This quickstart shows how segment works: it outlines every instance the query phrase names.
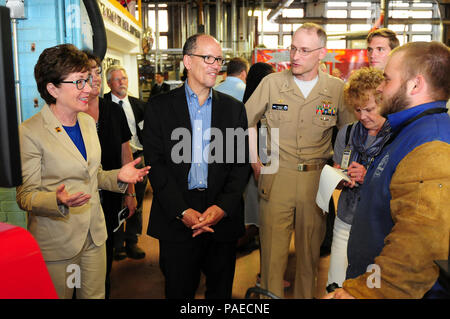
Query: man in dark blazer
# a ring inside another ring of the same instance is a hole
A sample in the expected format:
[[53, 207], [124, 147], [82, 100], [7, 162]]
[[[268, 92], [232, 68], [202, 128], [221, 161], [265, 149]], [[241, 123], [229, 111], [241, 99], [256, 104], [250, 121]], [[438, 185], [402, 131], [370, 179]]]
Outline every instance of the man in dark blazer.
[[164, 82], [164, 76], [162, 72], [157, 72], [155, 75], [155, 83], [152, 87], [150, 95], [152, 97], [158, 95], [156, 94], [164, 93], [170, 91], [170, 85]]
[[196, 34], [188, 39], [183, 48], [183, 61], [189, 77], [184, 85], [167, 93], [152, 97], [145, 109], [144, 148], [146, 163], [152, 166], [150, 180], [154, 193], [150, 215], [148, 234], [158, 239], [160, 244], [160, 266], [165, 278], [165, 298], [194, 298], [202, 271], [206, 277], [206, 298], [231, 298], [236, 256], [236, 240], [244, 234], [243, 193], [250, 171], [248, 152], [247, 120], [244, 105], [236, 99], [212, 89], [223, 62], [221, 45], [212, 36]]
[[[133, 154], [133, 158], [141, 157], [141, 163], [144, 162], [143, 154], [142, 135], [142, 131], [144, 116], [144, 103], [138, 99], [128, 95], [128, 79], [127, 74], [124, 68], [118, 65], [112, 65], [106, 70], [107, 83], [112, 91], [104, 95], [104, 99], [114, 102], [120, 105], [123, 109], [127, 118], [128, 125], [132, 134], [130, 144]], [[135, 193], [125, 194], [125, 202], [134, 201], [136, 206], [135, 214], [126, 220], [126, 227], [125, 232], [123, 226], [118, 230], [114, 237], [114, 259], [119, 260], [123, 259], [127, 256], [134, 259], [141, 259], [145, 257], [145, 252], [137, 246], [138, 237], [142, 232], [142, 206], [147, 183], [147, 179], [142, 180], [144, 181], [135, 184]], [[125, 241], [125, 247], [123, 246]]]

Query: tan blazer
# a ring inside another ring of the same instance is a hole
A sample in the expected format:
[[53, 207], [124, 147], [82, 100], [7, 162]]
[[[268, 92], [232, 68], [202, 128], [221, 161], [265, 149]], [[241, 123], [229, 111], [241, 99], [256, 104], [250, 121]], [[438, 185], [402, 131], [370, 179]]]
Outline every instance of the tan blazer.
[[[118, 170], [103, 171], [100, 164], [101, 156], [101, 151], [94, 120], [89, 115], [79, 112], [78, 119], [86, 150], [87, 162], [83, 157], [60, 123], [50, 110], [49, 106], [45, 105], [40, 112], [20, 125], [19, 130], [23, 184], [17, 188], [16, 200], [20, 208], [28, 212], [28, 229], [37, 241], [44, 257], [45, 261], [54, 261], [68, 259], [73, 257], [80, 252], [90, 230], [94, 244], [100, 246], [106, 241], [107, 235], [104, 217], [98, 193], [98, 188], [123, 193], [126, 189], [126, 184], [118, 183], [117, 178]], [[88, 203], [79, 207], [67, 207], [63, 205], [57, 205], [56, 196], [56, 188], [63, 183], [68, 193], [84, 192], [92, 196]]]

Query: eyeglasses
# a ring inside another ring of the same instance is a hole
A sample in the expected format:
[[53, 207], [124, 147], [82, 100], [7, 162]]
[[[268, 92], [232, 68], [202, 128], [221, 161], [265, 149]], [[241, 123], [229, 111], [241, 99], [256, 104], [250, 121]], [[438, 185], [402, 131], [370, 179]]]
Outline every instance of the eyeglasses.
[[296, 51], [297, 52], [302, 56], [306, 56], [310, 54], [310, 53], [321, 49], [324, 47], [321, 47], [314, 49], [309, 50], [304, 48], [296, 48], [295, 46], [291, 45], [292, 46], [288, 47], [289, 50], [291, 55], [295, 55]]
[[190, 56], [194, 56], [203, 58], [203, 59], [206, 64], [214, 64], [216, 60], [220, 66], [224, 65], [225, 63], [225, 59], [221, 57], [216, 57], [208, 55], [203, 55], [191, 54], [187, 54]]
[[60, 81], [60, 83], [70, 83], [75, 84], [77, 89], [80, 90], [84, 89], [85, 86], [87, 82], [89, 82], [89, 86], [92, 86], [92, 76], [88, 75], [90, 76], [86, 79], [82, 79], [71, 81]]

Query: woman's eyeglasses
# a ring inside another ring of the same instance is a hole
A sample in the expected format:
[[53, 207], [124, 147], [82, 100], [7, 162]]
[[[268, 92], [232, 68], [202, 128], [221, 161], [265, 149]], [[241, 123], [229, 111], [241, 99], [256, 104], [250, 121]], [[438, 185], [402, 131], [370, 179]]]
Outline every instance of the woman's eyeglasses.
[[89, 82], [89, 86], [92, 86], [92, 76], [88, 75], [90, 76], [86, 79], [82, 79], [71, 81], [62, 81], [59, 83], [70, 83], [75, 84], [77, 89], [80, 90], [84, 89], [85, 86], [87, 82]]

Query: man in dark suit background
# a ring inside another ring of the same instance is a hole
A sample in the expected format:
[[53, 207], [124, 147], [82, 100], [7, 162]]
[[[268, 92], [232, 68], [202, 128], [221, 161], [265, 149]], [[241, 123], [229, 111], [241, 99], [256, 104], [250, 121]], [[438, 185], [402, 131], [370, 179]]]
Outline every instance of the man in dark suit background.
[[[212, 89], [224, 61], [220, 44], [210, 35], [197, 34], [188, 39], [183, 48], [183, 63], [188, 72], [188, 78], [184, 85], [165, 94], [151, 97], [145, 109], [144, 151], [147, 164], [152, 166], [150, 180], [154, 193], [149, 222], [148, 234], [160, 240], [160, 266], [165, 278], [165, 298], [194, 298], [202, 271], [206, 277], [206, 298], [231, 298], [233, 280], [235, 269], [237, 239], [244, 233], [243, 192], [249, 176], [247, 123], [246, 112], [243, 104], [235, 99]], [[235, 137], [225, 133], [231, 131], [238, 132]]]
[[162, 72], [157, 72], [155, 75], [155, 83], [152, 87], [150, 95], [152, 97], [158, 95], [156, 94], [164, 93], [170, 91], [170, 85], [164, 82], [164, 76]]
[[[128, 125], [132, 134], [130, 144], [133, 154], [133, 158], [142, 157], [139, 166], [144, 164], [141, 130], [144, 118], [144, 103], [138, 99], [128, 95], [128, 79], [126, 71], [122, 66], [116, 65], [112, 65], [106, 70], [107, 84], [112, 91], [104, 95], [104, 99], [115, 102], [120, 105], [123, 109], [127, 118]], [[142, 232], [142, 207], [147, 181], [145, 177], [143, 181], [135, 184], [135, 193], [125, 195], [125, 201], [130, 200], [130, 197], [135, 197], [137, 202], [136, 210], [134, 215], [127, 219], [125, 231], [123, 224], [114, 237], [114, 260], [122, 260], [127, 256], [134, 259], [141, 259], [145, 257], [145, 252], [137, 246], [138, 237]]]

